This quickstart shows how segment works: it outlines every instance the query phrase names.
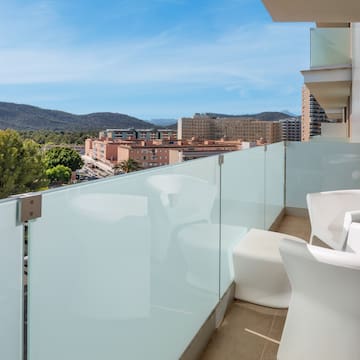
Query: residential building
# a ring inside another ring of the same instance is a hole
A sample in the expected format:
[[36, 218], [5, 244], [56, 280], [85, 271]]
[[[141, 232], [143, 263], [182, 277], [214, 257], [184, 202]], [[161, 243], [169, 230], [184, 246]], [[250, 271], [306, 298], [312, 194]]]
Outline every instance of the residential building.
[[301, 141], [301, 119], [299, 118], [285, 118], [287, 119], [279, 120], [279, 123], [281, 124], [282, 132], [282, 140], [285, 141]]
[[[155, 140], [112, 140], [101, 138], [103, 139], [86, 139], [85, 144], [85, 156], [89, 159], [100, 162], [109, 166], [113, 166], [124, 160], [132, 159], [138, 162], [143, 169], [175, 163], [218, 154], [226, 152], [238, 150], [243, 148], [242, 141], [209, 140], [204, 141], [192, 140], [187, 141], [183, 140], [165, 140], [161, 139]], [[244, 143], [245, 148], [251, 147], [248, 143]], [[259, 141], [257, 145], [263, 145]], [[256, 144], [251, 145], [256, 147]]]
[[360, 38], [359, 9], [358, 2], [354, 0], [347, 0], [340, 3], [335, 1], [315, 0], [310, 4], [298, 2], [286, 4], [285, 0], [263, 0], [275, 21], [311, 21], [316, 23], [316, 27], [310, 29], [310, 45], [311, 49], [310, 68], [302, 71], [305, 84], [318, 103], [324, 110], [327, 116], [334, 123], [323, 124], [322, 137], [336, 137], [356, 141], [360, 140], [360, 85], [358, 81], [360, 72]]
[[173, 129], [157, 129], [153, 128], [149, 129], [142, 129], [128, 128], [126, 129], [107, 129], [99, 133], [99, 139], [120, 140], [154, 140], [158, 139], [171, 140], [177, 140], [177, 131]]
[[308, 141], [312, 137], [321, 135], [321, 129], [322, 123], [328, 123], [329, 120], [325, 112], [321, 107], [312, 94], [311, 94], [309, 89], [304, 84], [302, 91], [302, 115], [301, 119], [302, 123], [302, 128], [301, 141]]
[[223, 138], [227, 140], [236, 140], [240, 139], [246, 141], [253, 142], [261, 139], [267, 143], [281, 142], [282, 136], [281, 126], [278, 121], [263, 121], [250, 118], [234, 117], [212, 117], [205, 114], [195, 114], [193, 118], [181, 118], [178, 122], [178, 138], [183, 140], [194, 138], [201, 140], [207, 139], [216, 140]]

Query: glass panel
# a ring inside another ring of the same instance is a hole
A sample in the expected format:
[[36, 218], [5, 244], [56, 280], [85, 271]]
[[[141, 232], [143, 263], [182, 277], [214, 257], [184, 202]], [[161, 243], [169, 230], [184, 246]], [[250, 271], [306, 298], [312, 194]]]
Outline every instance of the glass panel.
[[263, 147], [252, 148], [252, 149], [233, 152], [224, 155], [224, 163], [222, 167], [221, 194], [221, 270], [220, 295], [224, 293], [233, 280], [232, 250], [235, 245], [250, 228], [257, 228], [264, 229], [264, 163], [265, 159]]
[[269, 229], [280, 214], [284, 207], [284, 186], [285, 150], [283, 141], [278, 143], [269, 145], [265, 154], [266, 161], [265, 162], [265, 229]]
[[311, 67], [319, 67], [339, 65], [351, 65], [350, 34], [350, 28], [317, 28], [315, 29], [311, 29]]
[[344, 189], [356, 189], [360, 188], [360, 144], [333, 142], [329, 143], [321, 142], [308, 142], [304, 143], [289, 143], [286, 150], [286, 207], [306, 208], [306, 193], [325, 191]]
[[87, 184], [45, 193], [43, 197], [43, 217], [30, 224], [29, 267], [29, 360], [130, 359], [178, 359], [216, 305], [219, 295], [219, 170], [217, 157], [184, 163], [180, 165], [119, 176]]
[[22, 337], [23, 327], [22, 323], [23, 315], [23, 293], [22, 289], [23, 285], [23, 225], [17, 226], [16, 222], [17, 216], [17, 200], [0, 201], [0, 301], [0, 359], [13, 360], [20, 360], [22, 357], [23, 346]]

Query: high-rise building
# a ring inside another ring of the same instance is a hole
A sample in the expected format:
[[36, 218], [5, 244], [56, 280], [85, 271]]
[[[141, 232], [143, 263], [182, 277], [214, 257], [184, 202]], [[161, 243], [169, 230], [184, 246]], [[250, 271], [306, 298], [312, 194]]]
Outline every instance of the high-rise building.
[[217, 140], [223, 138], [227, 140], [236, 140], [240, 139], [246, 141], [253, 142], [259, 140], [261, 140], [267, 143], [274, 143], [282, 140], [282, 131], [281, 124], [277, 121], [271, 121], [257, 120], [252, 118], [232, 117], [213, 117], [206, 115], [197, 114], [192, 118], [181, 118], [178, 122], [178, 135], [179, 139], [187, 139], [196, 138], [202, 140], [208, 139]]
[[299, 118], [288, 118], [279, 121], [281, 125], [282, 131], [282, 140], [285, 141], [301, 141], [302, 128], [301, 127], [301, 119]]
[[321, 135], [321, 124], [324, 122], [330, 122], [323, 108], [319, 104], [308, 88], [304, 85], [302, 89], [302, 116], [301, 120], [302, 122], [302, 128], [301, 141], [308, 141], [311, 137]]
[[263, 1], [275, 21], [303, 21], [316, 23], [316, 27], [310, 30], [310, 68], [302, 72], [305, 84], [318, 103], [324, 110], [331, 123], [323, 123], [321, 136], [341, 137], [353, 141], [360, 141], [360, 81], [360, 40], [359, 5], [358, 0], [347, 0], [340, 2], [333, 0], [316, 0], [310, 3], [302, 1], [268, 0]]

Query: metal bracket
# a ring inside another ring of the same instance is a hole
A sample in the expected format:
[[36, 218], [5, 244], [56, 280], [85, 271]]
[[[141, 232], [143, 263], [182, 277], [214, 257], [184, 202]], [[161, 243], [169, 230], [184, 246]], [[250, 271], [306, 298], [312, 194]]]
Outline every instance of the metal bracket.
[[41, 217], [42, 213], [42, 195], [40, 194], [31, 193], [20, 197], [20, 213], [19, 211], [20, 222], [24, 222], [35, 219]]
[[224, 155], [219, 155], [218, 158], [218, 162], [219, 166], [223, 165], [224, 163]]

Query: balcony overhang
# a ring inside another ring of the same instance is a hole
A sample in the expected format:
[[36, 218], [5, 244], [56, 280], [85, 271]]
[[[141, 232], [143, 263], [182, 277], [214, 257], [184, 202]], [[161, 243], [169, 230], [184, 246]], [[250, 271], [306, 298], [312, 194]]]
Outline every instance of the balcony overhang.
[[345, 67], [319, 68], [302, 71], [304, 78], [304, 82], [312, 94], [331, 119], [337, 119], [342, 117], [342, 109], [348, 105], [348, 99], [351, 93], [352, 75], [352, 68], [347, 66]]
[[343, 108], [326, 108], [326, 113], [327, 117], [331, 120], [335, 120], [342, 119], [344, 114], [343, 112]]
[[267, 9], [274, 21], [287, 22], [310, 22], [333, 23], [360, 22], [360, 1], [358, 0], [307, 0], [262, 0]]

